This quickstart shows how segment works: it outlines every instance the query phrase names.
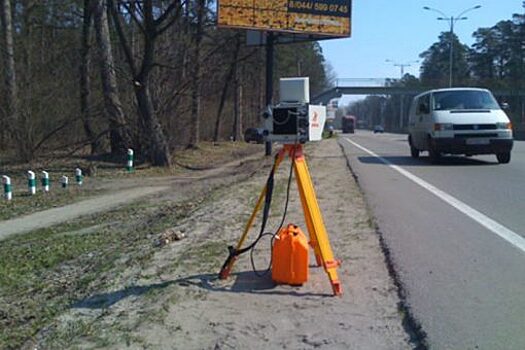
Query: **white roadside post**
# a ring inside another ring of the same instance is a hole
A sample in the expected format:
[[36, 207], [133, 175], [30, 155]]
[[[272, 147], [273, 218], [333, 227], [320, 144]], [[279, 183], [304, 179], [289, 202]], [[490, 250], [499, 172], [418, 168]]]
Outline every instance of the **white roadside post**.
[[133, 170], [134, 157], [134, 153], [133, 149], [128, 149], [127, 152], [127, 170], [128, 172], [132, 172]]
[[27, 172], [28, 182], [28, 188], [30, 195], [35, 195], [36, 193], [36, 183], [35, 174], [33, 171], [29, 171]]
[[75, 173], [75, 177], [77, 185], [81, 186], [83, 183], [83, 177], [82, 170], [80, 168], [76, 168]]
[[42, 171], [42, 175], [41, 180], [42, 188], [44, 192], [49, 192], [50, 188], [49, 173], [45, 171]]
[[66, 189], [68, 186], [68, 180], [69, 180], [67, 176], [66, 177], [65, 175], [61, 177], [60, 181], [62, 188]]
[[2, 176], [2, 182], [4, 186], [4, 196], [7, 201], [10, 201], [12, 198], [12, 191], [11, 180], [9, 176], [4, 176], [6, 175]]

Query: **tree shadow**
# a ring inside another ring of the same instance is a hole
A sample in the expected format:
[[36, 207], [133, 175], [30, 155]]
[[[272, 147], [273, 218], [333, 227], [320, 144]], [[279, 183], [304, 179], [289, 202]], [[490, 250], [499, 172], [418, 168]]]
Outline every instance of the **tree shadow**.
[[245, 293], [271, 295], [288, 295], [300, 297], [314, 296], [319, 297], [331, 297], [333, 294], [323, 293], [301, 292], [298, 287], [289, 286], [290, 290], [279, 290], [277, 284], [271, 280], [270, 274], [259, 277], [252, 271], [245, 271], [232, 274], [231, 278], [235, 278], [233, 285], [227, 285], [218, 278], [218, 274], [199, 274], [147, 285], [136, 286], [132, 286], [116, 291], [92, 295], [84, 299], [72, 303], [71, 308], [103, 309], [111, 306], [129, 297], [133, 296], [137, 297], [156, 290], [161, 290], [173, 285], [177, 285], [183, 287], [188, 287], [192, 286], [212, 292], [241, 293]]

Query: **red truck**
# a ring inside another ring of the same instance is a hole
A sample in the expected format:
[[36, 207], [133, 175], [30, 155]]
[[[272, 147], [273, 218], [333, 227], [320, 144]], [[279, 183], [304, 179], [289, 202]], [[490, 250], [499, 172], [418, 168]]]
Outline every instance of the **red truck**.
[[347, 116], [343, 116], [342, 121], [342, 132], [345, 133], [355, 133], [356, 119], [354, 116], [350, 115], [345, 115]]

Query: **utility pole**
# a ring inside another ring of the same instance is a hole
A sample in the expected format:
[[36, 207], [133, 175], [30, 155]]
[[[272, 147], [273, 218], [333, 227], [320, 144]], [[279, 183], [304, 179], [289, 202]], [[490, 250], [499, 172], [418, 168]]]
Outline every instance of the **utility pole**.
[[[273, 98], [273, 77], [274, 55], [274, 36], [273, 32], [267, 32], [266, 53], [266, 107], [268, 108], [272, 106]], [[270, 157], [272, 150], [272, 143], [269, 141], [265, 141], [265, 155]]]
[[[418, 63], [419, 61], [417, 60], [404, 63], [398, 63], [390, 59], [386, 59], [385, 62], [389, 62], [393, 64], [394, 66], [399, 67], [400, 67], [400, 81], [403, 79], [404, 75], [404, 69], [405, 67], [409, 67], [414, 63]], [[404, 108], [404, 95], [400, 95], [400, 99], [399, 120], [399, 127], [401, 131], [403, 128], [404, 120], [403, 122]]]
[[386, 59], [385, 62], [388, 62], [393, 64], [394, 66], [399, 67], [400, 67], [400, 78], [401, 80], [404, 76], [404, 68], [406, 67], [410, 67], [413, 63], [417, 63], [420, 61], [418, 60], [412, 61], [404, 63], [399, 63], [394, 61], [390, 59]]

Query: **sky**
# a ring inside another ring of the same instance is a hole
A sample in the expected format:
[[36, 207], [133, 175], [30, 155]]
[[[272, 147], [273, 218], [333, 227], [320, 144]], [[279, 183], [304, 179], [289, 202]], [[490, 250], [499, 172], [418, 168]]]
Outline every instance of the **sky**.
[[[437, 9], [449, 16], [456, 16], [465, 10], [478, 5], [483, 6], [466, 14], [467, 20], [456, 22], [454, 30], [460, 41], [470, 46], [473, 42], [472, 33], [481, 27], [491, 27], [501, 20], [511, 19], [513, 13], [523, 13], [522, 0], [358, 0], [353, 0], [352, 17], [352, 34], [351, 38], [326, 40], [320, 41], [325, 57], [332, 67], [338, 78], [400, 78], [400, 67], [395, 66], [390, 62], [385, 62], [387, 59], [402, 64], [420, 60], [419, 55], [436, 42], [440, 33], [450, 29], [447, 21], [438, 21], [439, 13], [423, 10], [424, 6]], [[405, 72], [418, 76], [420, 62], [405, 68]]]

